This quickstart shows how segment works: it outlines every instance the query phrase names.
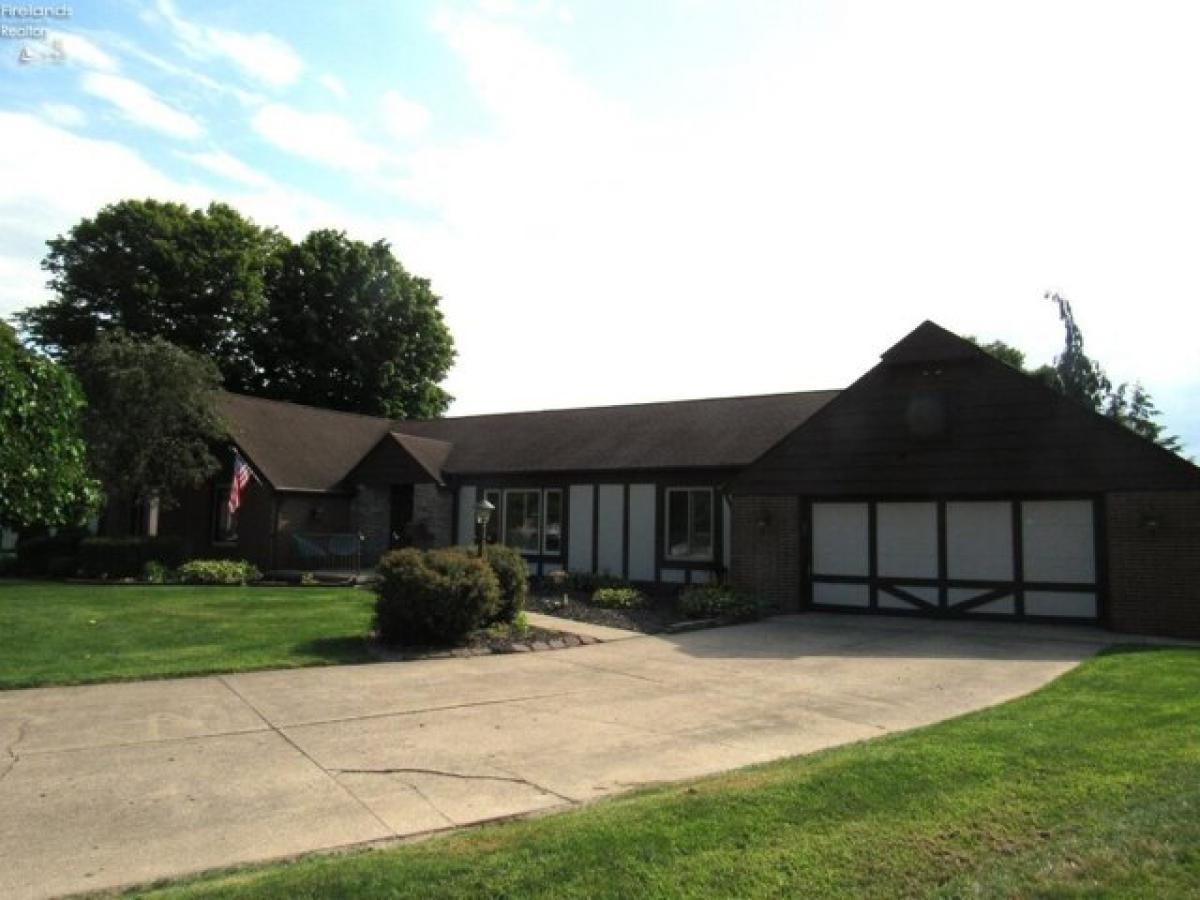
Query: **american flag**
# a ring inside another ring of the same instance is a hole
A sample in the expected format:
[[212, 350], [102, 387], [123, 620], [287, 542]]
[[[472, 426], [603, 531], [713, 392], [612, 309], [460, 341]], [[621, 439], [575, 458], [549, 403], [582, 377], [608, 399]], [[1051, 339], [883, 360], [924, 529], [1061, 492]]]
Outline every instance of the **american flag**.
[[251, 479], [252, 475], [250, 468], [240, 455], [235, 450], [233, 476], [228, 501], [228, 511], [231, 516], [236, 513], [240, 505], [242, 492]]

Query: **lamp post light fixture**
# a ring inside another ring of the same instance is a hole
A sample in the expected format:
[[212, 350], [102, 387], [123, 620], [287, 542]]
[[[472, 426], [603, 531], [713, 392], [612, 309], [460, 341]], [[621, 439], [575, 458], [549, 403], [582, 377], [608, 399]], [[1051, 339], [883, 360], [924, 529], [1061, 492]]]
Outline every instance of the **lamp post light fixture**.
[[495, 510], [495, 506], [485, 499], [481, 499], [475, 506], [475, 520], [478, 527], [479, 557], [483, 558], [484, 554], [486, 528], [492, 514]]

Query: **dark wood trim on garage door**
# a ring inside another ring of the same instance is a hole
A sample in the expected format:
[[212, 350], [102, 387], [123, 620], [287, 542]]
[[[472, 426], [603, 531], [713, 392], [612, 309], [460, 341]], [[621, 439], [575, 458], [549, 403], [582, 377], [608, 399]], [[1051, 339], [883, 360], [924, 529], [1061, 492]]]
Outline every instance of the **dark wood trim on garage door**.
[[[852, 498], [815, 498], [803, 500], [802, 557], [806, 577], [802, 578], [803, 607], [821, 611], [927, 617], [992, 619], [1087, 624], [1107, 621], [1107, 563], [1105, 549], [1103, 500], [1101, 496], [1067, 496], [1019, 498], [1005, 497], [912, 497], [876, 499]], [[1024, 575], [1023, 500], [1080, 501], [1092, 503], [1095, 582], [1061, 582], [1027, 581]], [[998, 502], [1011, 503], [1013, 580], [967, 579], [949, 578], [948, 570], [947, 504], [951, 502]], [[881, 576], [878, 572], [878, 507], [878, 503], [935, 503], [937, 539], [937, 578]], [[813, 540], [812, 510], [815, 503], [846, 503], [867, 504], [868, 575], [826, 575], [813, 572]], [[1026, 610], [1025, 595], [1031, 591], [1092, 594], [1096, 600], [1096, 617], [1029, 615]], [[866, 607], [815, 603], [813, 584], [863, 585], [869, 590]], [[980, 606], [1012, 596], [1013, 613], [975, 612]], [[938, 600], [936, 604], [907, 590], [916, 587], [937, 589]], [[908, 603], [910, 608], [879, 605], [880, 594]], [[978, 591], [971, 596], [952, 603], [950, 599], [951, 589]]]

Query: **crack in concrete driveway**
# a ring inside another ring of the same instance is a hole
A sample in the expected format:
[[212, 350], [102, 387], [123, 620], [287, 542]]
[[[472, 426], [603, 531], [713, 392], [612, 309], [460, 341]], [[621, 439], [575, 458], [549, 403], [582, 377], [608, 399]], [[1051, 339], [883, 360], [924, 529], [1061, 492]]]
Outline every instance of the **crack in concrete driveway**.
[[0, 692], [0, 739], [8, 765], [0, 771], [0, 896], [16, 900], [107, 889], [208, 869], [441, 831], [457, 826], [575, 806], [637, 786], [695, 777], [938, 721], [1027, 693], [1117, 638], [1099, 630], [968, 623], [919, 623], [808, 614], [713, 630], [600, 643], [549, 654], [523, 654], [248, 673], [201, 678]]

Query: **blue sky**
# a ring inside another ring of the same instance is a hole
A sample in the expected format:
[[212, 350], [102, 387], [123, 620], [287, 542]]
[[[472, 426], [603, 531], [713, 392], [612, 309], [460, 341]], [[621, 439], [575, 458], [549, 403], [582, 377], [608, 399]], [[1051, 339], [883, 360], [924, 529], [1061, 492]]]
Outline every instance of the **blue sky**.
[[1062, 338], [1045, 290], [1062, 290], [1071, 298], [1091, 351], [1117, 380], [1141, 378], [1194, 454], [1200, 447], [1200, 368], [1194, 335], [1200, 287], [1200, 120], [1200, 9], [1188, 2], [962, 2], [955, 0], [788, 2], [497, 0], [343, 3], [94, 0], [72, 4], [72, 18], [49, 24], [67, 59], [19, 65], [20, 40], [0, 40], [0, 315], [45, 298], [38, 264], [45, 241], [108, 202], [131, 196], [228, 203], [297, 237], [313, 227], [338, 227], [362, 239], [388, 239], [407, 268], [433, 280], [461, 355], [447, 384], [461, 413], [844, 386], [922, 319], [1024, 348], [1035, 363], [1049, 360]]

